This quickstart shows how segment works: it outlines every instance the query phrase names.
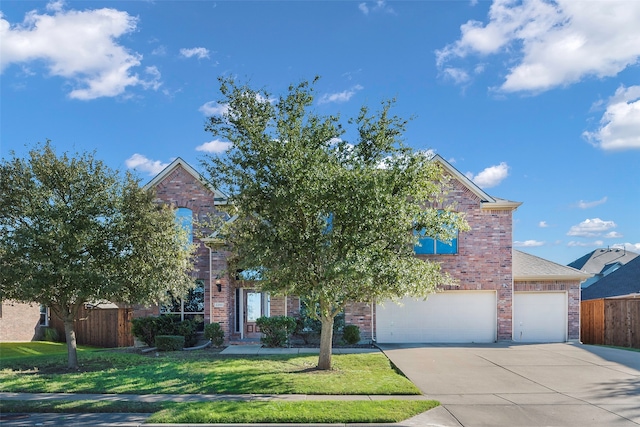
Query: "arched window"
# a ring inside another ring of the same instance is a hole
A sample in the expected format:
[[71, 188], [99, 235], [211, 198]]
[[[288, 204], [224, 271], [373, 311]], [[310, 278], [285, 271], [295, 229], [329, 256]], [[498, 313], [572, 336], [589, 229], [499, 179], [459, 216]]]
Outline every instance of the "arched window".
[[193, 213], [191, 209], [183, 207], [181, 207], [176, 210], [176, 219], [179, 224], [187, 231], [189, 243], [193, 243]]

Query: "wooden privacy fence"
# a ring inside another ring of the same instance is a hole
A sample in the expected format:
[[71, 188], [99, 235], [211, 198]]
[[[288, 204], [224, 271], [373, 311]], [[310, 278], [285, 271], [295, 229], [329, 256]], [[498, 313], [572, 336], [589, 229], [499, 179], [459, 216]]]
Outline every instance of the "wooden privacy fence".
[[581, 341], [585, 344], [593, 344], [640, 348], [640, 298], [612, 298], [581, 301]]
[[[79, 319], [74, 322], [77, 344], [82, 345], [87, 345], [99, 347], [126, 347], [134, 345], [134, 339], [131, 330], [131, 320], [133, 316], [133, 308], [82, 308], [79, 313]], [[51, 317], [51, 326], [57, 330], [62, 339], [65, 335], [63, 322], [54, 316]]]

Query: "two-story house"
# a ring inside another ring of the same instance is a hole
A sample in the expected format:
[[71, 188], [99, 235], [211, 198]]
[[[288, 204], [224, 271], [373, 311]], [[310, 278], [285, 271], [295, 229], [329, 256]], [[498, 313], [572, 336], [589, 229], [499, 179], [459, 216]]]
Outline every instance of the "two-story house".
[[[387, 343], [412, 342], [487, 342], [506, 340], [530, 342], [579, 340], [580, 282], [588, 278], [583, 272], [514, 250], [512, 246], [513, 212], [522, 204], [490, 196], [441, 157], [436, 155], [434, 159], [451, 178], [451, 189], [443, 204], [464, 213], [471, 229], [458, 235], [451, 245], [431, 239], [425, 239], [416, 249], [416, 256], [441, 263], [442, 268], [458, 280], [457, 286], [449, 286], [423, 300], [403, 299], [399, 304], [389, 301], [374, 301], [349, 305], [345, 310], [345, 322], [359, 325], [363, 339]], [[254, 321], [260, 316], [283, 315], [298, 315], [301, 301], [295, 296], [274, 296], [261, 292], [252, 281], [244, 280], [228, 264], [230, 253], [215, 239], [193, 236], [197, 248], [197, 291], [167, 310], [186, 317], [201, 316], [205, 323], [216, 322], [221, 324], [227, 338], [233, 341], [259, 337]], [[224, 195], [208, 185], [198, 172], [181, 159], [177, 159], [147, 184], [145, 188], [155, 188], [158, 200], [178, 207], [178, 215], [197, 220], [218, 213], [226, 202]], [[136, 315], [160, 313], [160, 308], [137, 310]]]

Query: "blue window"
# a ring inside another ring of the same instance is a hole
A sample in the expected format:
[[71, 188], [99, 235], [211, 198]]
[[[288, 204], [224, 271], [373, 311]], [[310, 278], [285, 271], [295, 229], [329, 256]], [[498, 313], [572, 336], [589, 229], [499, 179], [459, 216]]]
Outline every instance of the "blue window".
[[420, 245], [415, 245], [414, 250], [415, 254], [458, 254], [458, 237], [454, 238], [449, 242], [447, 242], [432, 238], [429, 237], [419, 238]]
[[191, 244], [193, 241], [193, 214], [191, 209], [182, 207], [176, 210], [176, 219], [179, 225], [180, 225], [187, 231], [188, 235], [188, 240]]

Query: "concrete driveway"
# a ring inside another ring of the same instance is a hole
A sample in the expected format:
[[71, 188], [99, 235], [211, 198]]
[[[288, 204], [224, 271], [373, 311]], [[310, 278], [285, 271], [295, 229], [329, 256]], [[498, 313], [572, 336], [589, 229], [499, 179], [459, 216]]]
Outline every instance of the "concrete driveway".
[[640, 352], [636, 352], [576, 344], [524, 344], [500, 343], [484, 345], [380, 345], [384, 352], [394, 364], [430, 398], [440, 401], [443, 406], [429, 418], [423, 418], [420, 425], [469, 427], [486, 426], [617, 426], [640, 426]]

